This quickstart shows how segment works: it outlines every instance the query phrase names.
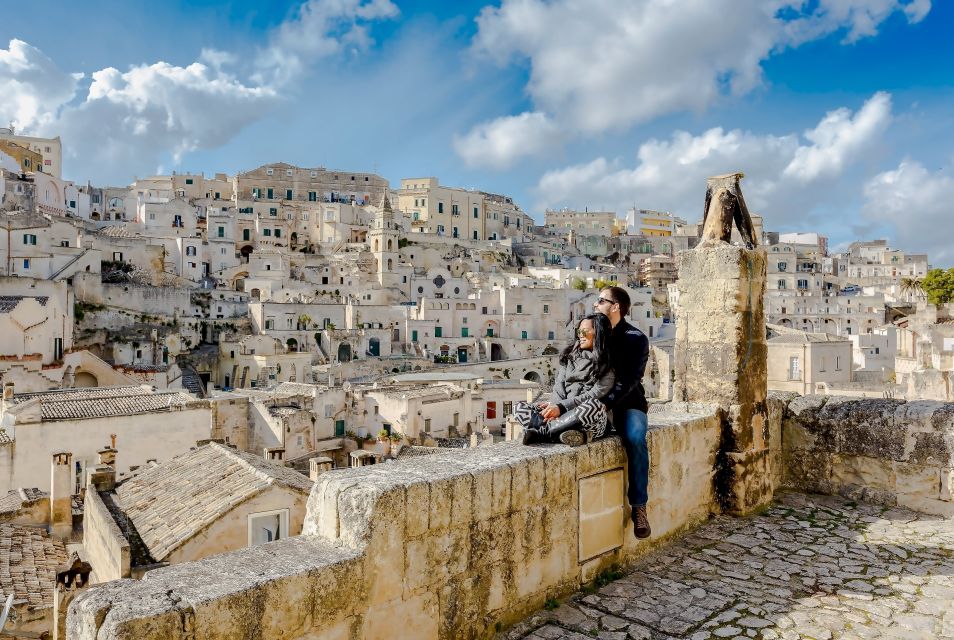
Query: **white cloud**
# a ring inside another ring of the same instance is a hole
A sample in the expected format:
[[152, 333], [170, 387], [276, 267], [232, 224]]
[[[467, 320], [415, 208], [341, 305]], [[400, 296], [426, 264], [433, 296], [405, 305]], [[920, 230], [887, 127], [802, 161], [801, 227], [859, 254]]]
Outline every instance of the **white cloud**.
[[[811, 4], [800, 0], [652, 0], [621, 2], [614, 0], [504, 0], [500, 7], [484, 7], [479, 17], [473, 49], [503, 64], [514, 59], [530, 62], [530, 76], [527, 89], [535, 108], [568, 132], [582, 136], [622, 129], [675, 111], [700, 111], [727, 95], [741, 95], [762, 84], [762, 60], [783, 49], [844, 30], [848, 43], [875, 34], [882, 22], [895, 12], [902, 11], [911, 23], [922, 19], [930, 9], [929, 0], [820, 0]], [[515, 146], [511, 150], [515, 157], [529, 155], [540, 150]], [[507, 165], [500, 156], [491, 156], [485, 164], [492, 166]], [[470, 156], [467, 161], [477, 165], [481, 158]]]
[[[276, 28], [266, 49], [259, 51], [253, 60], [242, 60], [236, 53], [203, 48], [197, 61], [182, 67], [164, 62], [134, 66], [124, 71], [109, 67], [92, 72], [88, 90], [80, 91], [79, 81], [84, 75], [64, 72], [40, 50], [20, 40], [12, 40], [7, 50], [0, 49], [0, 127], [12, 119], [22, 132], [63, 137], [68, 177], [126, 184], [135, 175], [153, 171], [155, 167], [171, 164], [174, 169], [188, 152], [222, 146], [275, 107], [289, 82], [318, 60], [350, 50], [363, 50], [372, 43], [366, 27], [370, 21], [397, 16], [397, 7], [389, 0], [306, 0], [294, 16]], [[247, 82], [229, 71], [245, 62], [254, 64], [258, 71]]]
[[519, 115], [500, 118], [483, 124], [473, 129], [465, 136], [455, 136], [453, 142], [455, 150], [468, 165], [488, 165], [498, 169], [508, 168], [520, 153], [535, 155], [549, 149], [559, 146], [563, 137], [560, 128], [545, 114], [538, 112], [527, 112]]
[[839, 174], [847, 161], [855, 157], [888, 126], [891, 116], [891, 97], [888, 93], [880, 92], [869, 99], [853, 118], [850, 110], [843, 108], [828, 113], [815, 128], [804, 133], [805, 137], [814, 144], [799, 148], [791, 162], [785, 169], [785, 175], [805, 182], [813, 180], [823, 174]]
[[300, 74], [310, 64], [319, 59], [342, 53], [347, 50], [360, 51], [367, 49], [373, 42], [368, 32], [367, 23], [374, 20], [394, 18], [399, 14], [398, 7], [389, 0], [307, 0], [300, 7], [296, 15], [279, 26], [274, 33], [270, 45], [261, 52], [256, 62], [258, 70], [253, 79], [262, 84], [281, 86]]
[[72, 99], [82, 74], [68, 74], [59, 69], [51, 59], [38, 49], [21, 40], [12, 39], [8, 49], [0, 49], [0, 99], [0, 127], [12, 122], [22, 129], [27, 129], [50, 121], [62, 106]]
[[620, 162], [599, 158], [587, 163], [544, 173], [537, 186], [540, 207], [587, 206], [621, 210], [633, 206], [668, 210], [693, 220], [701, 218], [705, 180], [709, 176], [740, 170], [745, 172], [744, 190], [750, 209], [765, 216], [770, 223], [778, 223], [798, 215], [804, 216], [821, 197], [833, 194], [818, 187], [831, 186], [848, 167], [863, 157], [865, 151], [881, 134], [884, 124], [890, 117], [890, 95], [877, 93], [854, 115], [844, 109], [827, 114], [816, 127], [805, 133], [807, 140], [801, 140], [798, 134], [762, 135], [740, 130], [710, 129], [698, 135], [678, 130], [667, 140], [650, 139], [639, 147], [634, 168], [622, 167]]
[[80, 162], [95, 162], [99, 170], [110, 176], [121, 176], [122, 172], [150, 170], [171, 155], [174, 164], [178, 164], [185, 153], [204, 148], [214, 148], [224, 144], [245, 127], [265, 114], [278, 101], [275, 92], [269, 88], [248, 86], [218, 67], [214, 68], [198, 62], [182, 67], [161, 62], [150, 65], [135, 66], [125, 73], [111, 67], [92, 73], [92, 82], [82, 103], [65, 110], [56, 121], [47, 127], [49, 134], [58, 133], [64, 138], [70, 156]]
[[891, 227], [894, 231], [892, 240], [900, 248], [910, 251], [927, 252], [934, 266], [954, 266], [954, 227], [951, 223], [954, 218], [954, 178], [940, 173], [930, 173], [920, 162], [901, 162], [897, 169], [880, 173], [868, 181], [864, 187], [865, 203], [863, 209], [865, 216], [872, 221]]

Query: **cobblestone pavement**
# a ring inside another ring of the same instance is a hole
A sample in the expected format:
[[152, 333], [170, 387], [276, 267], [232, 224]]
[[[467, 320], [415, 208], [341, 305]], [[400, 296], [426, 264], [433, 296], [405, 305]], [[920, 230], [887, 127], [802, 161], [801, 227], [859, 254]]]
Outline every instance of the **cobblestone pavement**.
[[954, 522], [904, 510], [851, 503], [839, 498], [785, 494], [764, 514], [749, 518], [720, 517], [642, 558], [628, 574], [591, 593], [577, 593], [552, 611], [542, 611], [497, 637], [504, 640], [583, 639], [627, 640], [794, 639], [954, 638]]

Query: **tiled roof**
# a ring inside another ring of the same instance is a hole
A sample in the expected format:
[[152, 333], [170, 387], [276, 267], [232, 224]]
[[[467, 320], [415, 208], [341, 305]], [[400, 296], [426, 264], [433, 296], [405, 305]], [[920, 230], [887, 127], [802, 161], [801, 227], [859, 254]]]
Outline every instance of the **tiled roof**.
[[258, 456], [238, 451], [216, 443], [210, 443], [151, 468], [121, 483], [116, 491], [126, 512], [155, 559], [161, 561], [188, 540], [241, 503], [273, 486], [282, 486], [307, 494], [313, 483], [304, 475]]
[[0, 524], [0, 590], [5, 595], [13, 593], [15, 602], [28, 604], [32, 607], [52, 607], [57, 567], [66, 562], [67, 556], [63, 542], [48, 536], [44, 530], [38, 528]]
[[29, 296], [16, 295], [12, 296], [0, 296], [0, 313], [9, 313], [23, 300], [29, 298], [33, 298], [42, 306], [46, 306], [49, 298], [46, 296]]
[[104, 227], [98, 232], [101, 235], [116, 238], [130, 238], [139, 237], [141, 234], [124, 224], [119, 225], [112, 225]]
[[30, 503], [35, 502], [50, 495], [37, 488], [20, 488], [10, 490], [4, 495], [0, 497], [0, 515], [9, 514], [13, 514], [20, 510], [25, 503]]
[[146, 386], [128, 386], [70, 389], [22, 394], [15, 394], [12, 404], [18, 404], [37, 398], [41, 404], [41, 416], [43, 420], [59, 420], [110, 417], [167, 411], [173, 406], [196, 400], [190, 394], [177, 391], [154, 391]]

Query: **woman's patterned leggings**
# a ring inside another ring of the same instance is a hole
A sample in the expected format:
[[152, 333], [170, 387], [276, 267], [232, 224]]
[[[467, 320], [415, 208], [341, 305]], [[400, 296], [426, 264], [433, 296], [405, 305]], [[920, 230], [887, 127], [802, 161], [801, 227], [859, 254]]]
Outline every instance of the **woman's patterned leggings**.
[[[562, 416], [561, 420], [572, 419], [568, 416], [573, 415], [580, 423], [580, 428], [588, 433], [587, 439], [591, 441], [601, 437], [606, 434], [608, 423], [608, 415], [603, 403], [596, 399], [590, 399], [582, 403]], [[543, 422], [536, 407], [532, 404], [522, 401], [516, 403], [514, 410], [514, 419], [525, 429], [529, 427], [538, 428]]]

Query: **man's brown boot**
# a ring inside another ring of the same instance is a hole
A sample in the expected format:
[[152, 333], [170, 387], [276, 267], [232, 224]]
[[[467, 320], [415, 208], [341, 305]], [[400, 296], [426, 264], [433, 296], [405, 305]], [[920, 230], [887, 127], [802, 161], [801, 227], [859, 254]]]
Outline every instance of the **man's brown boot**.
[[637, 539], [642, 539], [648, 538], [651, 534], [651, 528], [648, 519], [646, 506], [644, 505], [634, 507], [632, 516], [634, 524], [634, 534]]

